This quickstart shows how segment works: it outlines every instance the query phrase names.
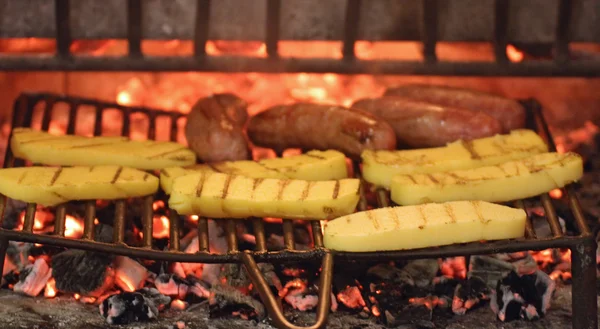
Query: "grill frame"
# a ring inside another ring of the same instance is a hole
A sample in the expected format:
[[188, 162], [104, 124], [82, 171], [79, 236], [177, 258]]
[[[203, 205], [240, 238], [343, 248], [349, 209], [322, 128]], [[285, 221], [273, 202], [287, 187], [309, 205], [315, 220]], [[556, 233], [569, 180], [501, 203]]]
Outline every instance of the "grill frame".
[[[556, 212], [548, 195], [540, 196], [553, 237], [544, 239], [537, 239], [529, 218], [527, 223], [526, 238], [488, 242], [478, 242], [412, 250], [360, 253], [330, 251], [323, 247], [319, 221], [311, 222], [315, 249], [296, 251], [291, 220], [283, 220], [284, 238], [286, 249], [279, 251], [266, 251], [265, 237], [261, 219], [252, 219], [256, 233], [257, 247], [255, 251], [239, 251], [237, 244], [234, 219], [226, 219], [225, 229], [229, 252], [225, 254], [209, 254], [208, 249], [207, 219], [199, 219], [199, 253], [189, 254], [179, 251], [179, 216], [172, 212], [170, 218], [171, 235], [169, 251], [151, 250], [151, 239], [144, 239], [145, 247], [130, 247], [123, 243], [125, 212], [124, 200], [117, 200], [114, 226], [115, 232], [113, 243], [94, 242], [91, 226], [95, 215], [95, 202], [87, 202], [86, 210], [84, 237], [78, 240], [63, 237], [65, 210], [64, 206], [56, 207], [57, 222], [53, 236], [32, 233], [35, 204], [28, 204], [22, 231], [0, 229], [0, 266], [2, 266], [9, 240], [20, 241], [102, 252], [140, 258], [176, 262], [205, 263], [242, 263], [247, 267], [249, 274], [274, 322], [279, 328], [297, 328], [285, 319], [277, 301], [261, 274], [256, 262], [322, 261], [320, 301], [316, 323], [310, 328], [318, 328], [325, 325], [330, 301], [334, 259], [342, 262], [399, 260], [461, 256], [554, 248], [567, 248], [572, 251], [573, 299], [580, 307], [573, 307], [573, 328], [597, 328], [597, 316], [596, 293], [590, 288], [596, 281], [595, 257], [596, 251], [595, 236], [588, 226], [572, 186], [567, 186], [564, 190], [579, 234], [575, 236], [564, 236], [557, 219]], [[122, 136], [130, 136], [130, 114], [141, 113], [147, 116], [149, 121], [147, 137], [154, 140], [156, 133], [156, 117], [167, 116], [172, 119], [170, 139], [174, 141], [177, 136], [177, 120], [184, 114], [139, 107], [129, 107], [107, 102], [52, 94], [41, 93], [37, 94], [22, 94], [14, 104], [12, 127], [31, 127], [36, 105], [42, 101], [46, 103], [43, 109], [41, 129], [47, 131], [50, 125], [53, 110], [57, 103], [64, 102], [69, 105], [69, 116], [66, 133], [71, 134], [75, 132], [78, 109], [83, 105], [95, 107], [94, 135], [100, 135], [102, 128], [102, 112], [109, 109], [116, 109], [123, 113]], [[537, 130], [552, 150], [556, 149], [539, 103], [534, 100], [525, 100], [524, 104], [528, 113], [528, 126]], [[145, 232], [152, 232], [152, 208], [153, 196], [144, 197], [145, 211], [142, 217]], [[4, 167], [21, 166], [25, 163], [13, 157], [9, 142]], [[378, 190], [377, 194], [378, 206], [389, 206], [390, 201], [386, 191]], [[362, 188], [358, 210], [365, 210], [367, 205]], [[0, 212], [3, 220], [6, 197], [0, 197]], [[525, 203], [521, 200], [516, 202], [516, 207], [523, 207]]]

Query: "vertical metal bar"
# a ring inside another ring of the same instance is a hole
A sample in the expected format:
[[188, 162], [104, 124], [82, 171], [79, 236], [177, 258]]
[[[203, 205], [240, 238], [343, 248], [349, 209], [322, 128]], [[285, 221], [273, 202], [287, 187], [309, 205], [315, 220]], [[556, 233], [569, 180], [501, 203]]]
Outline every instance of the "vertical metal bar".
[[143, 233], [142, 231], [143, 244], [144, 248], [152, 248], [153, 228], [153, 217], [154, 213], [153, 208], [153, 203], [154, 199], [152, 195], [147, 196], [143, 199], [142, 222], [142, 227]]
[[127, 23], [128, 48], [129, 56], [136, 57], [141, 57], [142, 55], [141, 47], [142, 31], [142, 0], [128, 0]]
[[295, 248], [294, 233], [294, 225], [292, 220], [288, 219], [283, 219], [283, 233], [284, 243], [285, 249], [292, 250], [296, 249]]
[[96, 206], [96, 202], [93, 200], [89, 200], [85, 202], [84, 228], [83, 239], [93, 240], [95, 233], [95, 228]]
[[170, 140], [174, 142], [177, 141], [177, 137], [178, 129], [177, 122], [178, 118], [176, 115], [172, 115], [174, 116], [171, 116], [171, 123], [170, 136]]
[[322, 248], [323, 246], [323, 238], [322, 233], [321, 222], [316, 220], [315, 221], [311, 221], [312, 230], [315, 248]]
[[574, 1], [568, 0], [560, 0], [558, 6], [558, 13], [556, 35], [555, 47], [556, 51], [556, 55], [555, 60], [559, 63], [566, 63], [569, 59], [569, 54], [570, 28], [572, 17], [573, 5]]
[[280, 37], [281, 5], [281, 0], [267, 0], [267, 9], [266, 36], [266, 47], [267, 53], [269, 57], [274, 58], [278, 57], [278, 42]]
[[4, 218], [7, 201], [7, 197], [4, 195], [0, 195], [0, 229], [2, 226], [3, 221], [4, 223]]
[[[527, 216], [525, 226], [525, 234], [528, 239], [535, 239], [538, 237], [537, 236], [532, 223], [531, 218], [528, 214]], [[523, 200], [516, 200], [514, 204], [515, 207], [527, 211], [526, 208], [525, 204]]]
[[156, 116], [152, 114], [150, 114], [148, 115], [149, 125], [147, 133], [147, 139], [151, 140], [155, 140], [156, 138]]
[[363, 211], [367, 210], [368, 206], [364, 189], [364, 185], [367, 183], [361, 178], [360, 163], [357, 161], [352, 161], [354, 177], [360, 180], [359, 191], [359, 196], [360, 196], [358, 205], [357, 206], [358, 211]]
[[540, 198], [545, 211], [545, 214], [549, 224], [553, 237], [561, 237], [563, 234], [557, 214], [552, 203], [552, 201], [548, 194], [543, 194]]
[[169, 230], [170, 234], [169, 235], [169, 249], [172, 251], [179, 251], [180, 249], [180, 241], [179, 230], [180, 224], [179, 226], [180, 219], [179, 215], [175, 212], [171, 210], [169, 218], [170, 220]]
[[585, 242], [581, 242], [571, 249], [572, 261], [572, 273], [573, 277], [572, 284], [572, 324], [574, 329], [594, 329], [598, 328], [598, 313], [596, 290], [596, 252], [597, 246], [594, 237], [589, 237]]
[[103, 114], [104, 108], [100, 107], [96, 107], [95, 112], [94, 132], [94, 136], [98, 136], [102, 135], [102, 128]]
[[567, 195], [567, 199], [569, 203], [569, 206], [575, 219], [575, 223], [578, 229], [580, 234], [585, 235], [590, 235], [591, 233], [590, 229], [586, 221], [579, 201], [576, 196], [575, 192], [572, 185], [568, 185], [565, 189]]
[[346, 59], [351, 59], [355, 58], [355, 43], [358, 35], [360, 15], [361, 6], [362, 0], [347, 0], [345, 16], [344, 37], [342, 50], [343, 58]]
[[264, 228], [264, 223], [262, 218], [252, 218], [253, 226], [254, 235], [256, 239], [256, 251], [261, 252], [263, 252], [267, 250], [266, 245], [266, 240]]
[[[9, 240], [5, 237], [0, 235], [0, 275], [2, 275], [4, 268], [5, 259], [7, 251], [9, 244]], [[0, 280], [1, 282], [1, 277]]]
[[126, 207], [125, 200], [117, 200], [115, 203], [115, 212], [113, 228], [113, 243], [123, 243], [124, 240], [125, 226]]
[[226, 219], [225, 222], [225, 227], [226, 239], [228, 247], [229, 252], [236, 252], [238, 251], [238, 247], [236, 231], [236, 223], [234, 219]]
[[56, 39], [57, 55], [60, 57], [70, 57], [70, 46], [72, 41], [71, 37], [70, 26], [70, 5], [69, 0], [55, 0], [55, 8], [56, 30]]
[[202, 252], [208, 252], [209, 250], [209, 235], [208, 220], [207, 218], [199, 217], [198, 222], [198, 243], [199, 251]]
[[508, 63], [508, 58], [506, 52], [506, 48], [508, 43], [507, 38], [508, 25], [509, 17], [509, 0], [495, 0], [494, 21], [494, 36], [493, 43], [495, 58], [498, 63]]
[[122, 112], [123, 118], [121, 135], [125, 137], [129, 137], [130, 131], [130, 115], [129, 111], [125, 110], [123, 111]]
[[65, 230], [66, 210], [66, 206], [65, 204], [61, 204], [56, 207], [55, 214], [54, 233], [55, 235], [64, 236], [65, 234]]
[[49, 125], [51, 121], [53, 113], [54, 108], [55, 100], [51, 99], [48, 99], [45, 104], [45, 106], [43, 112], [42, 123], [41, 128], [44, 132], [49, 130]]
[[438, 5], [437, 0], [423, 0], [423, 10], [421, 30], [421, 34], [423, 45], [423, 54], [425, 62], [432, 63], [437, 61], [436, 49], [438, 22]]
[[78, 107], [79, 105], [75, 103], [71, 103], [69, 108], [68, 121], [67, 129], [66, 133], [69, 134], [74, 134], [77, 120], [78, 111]]
[[381, 208], [385, 207], [389, 207], [390, 203], [390, 201], [386, 190], [382, 188], [380, 188], [376, 190], [376, 195], [378, 206]]
[[23, 230], [25, 232], [30, 232], [30, 234], [33, 230], [34, 222], [35, 221], [36, 205], [35, 203], [28, 203], [27, 206], [25, 216], [24, 215]]
[[195, 21], [194, 48], [194, 55], [197, 57], [202, 57], [206, 55], [206, 43], [208, 39], [209, 34], [210, 18], [210, 14], [211, 0], [197, 0], [197, 7]]

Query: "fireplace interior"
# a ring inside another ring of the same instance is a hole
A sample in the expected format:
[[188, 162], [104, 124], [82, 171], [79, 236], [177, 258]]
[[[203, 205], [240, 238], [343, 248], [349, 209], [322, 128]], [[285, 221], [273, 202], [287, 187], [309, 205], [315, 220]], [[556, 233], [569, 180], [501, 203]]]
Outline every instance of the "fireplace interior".
[[[130, 0], [126, 1], [0, 0], [0, 152], [5, 168], [34, 165], [14, 156], [9, 143], [14, 127], [29, 127], [58, 135], [125, 136], [135, 140], [172, 141], [187, 145], [185, 130], [187, 116], [198, 99], [220, 93], [233, 93], [247, 101], [250, 117], [274, 105], [304, 102], [349, 106], [360, 98], [381, 96], [387, 88], [415, 83], [453, 86], [497, 94], [520, 101], [527, 113], [527, 127], [536, 131], [554, 152], [578, 152], [584, 159], [585, 172], [581, 181], [533, 198], [511, 202], [510, 206], [527, 210], [525, 238], [383, 252], [341, 252], [323, 246], [323, 222], [275, 218], [217, 219], [179, 214], [169, 207], [165, 192], [133, 199], [76, 201], [48, 207], [1, 197], [0, 262], [3, 266], [0, 296], [0, 324], [27, 327], [109, 327], [115, 325], [156, 328], [244, 328], [250, 326], [265, 328], [564, 328], [597, 328], [597, 288], [598, 282], [597, 219], [600, 214], [600, 133], [600, 93], [599, 0], [512, 0], [392, 1], [379, 0], [291, 1]], [[362, 181], [357, 211], [393, 206], [389, 191]], [[252, 146], [253, 160], [301, 154], [304, 150], [289, 148], [283, 152]], [[346, 159], [351, 177], [362, 178], [361, 161]]]

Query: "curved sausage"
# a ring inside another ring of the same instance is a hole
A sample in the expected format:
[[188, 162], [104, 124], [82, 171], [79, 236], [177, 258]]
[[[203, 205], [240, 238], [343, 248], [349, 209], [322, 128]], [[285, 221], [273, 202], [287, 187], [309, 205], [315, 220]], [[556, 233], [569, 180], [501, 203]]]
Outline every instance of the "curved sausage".
[[396, 138], [393, 130], [389, 124], [367, 112], [345, 108], [340, 106], [325, 105], [305, 103], [277, 106], [268, 109], [251, 118], [248, 127], [248, 135], [252, 142], [257, 145], [274, 149], [280, 152], [288, 148], [316, 149], [321, 150], [336, 149], [354, 158], [359, 158], [363, 150], [368, 149], [378, 150], [382, 149], [389, 150], [395, 149], [396, 143]]
[[400, 97], [390, 97], [363, 99], [354, 103], [352, 107], [367, 111], [383, 119], [391, 125], [396, 134], [398, 145], [420, 148], [444, 146], [448, 143], [461, 139], [468, 140], [496, 135], [502, 132], [501, 125], [498, 120], [483, 112], [474, 112], [462, 109], [441, 106]]
[[459, 108], [485, 113], [495, 118], [501, 123], [504, 134], [505, 133], [525, 126], [526, 113], [524, 108], [521, 104], [514, 100], [488, 93], [460, 88], [444, 86], [424, 85], [409, 85], [388, 89], [383, 96], [399, 96], [421, 101], [432, 103], [444, 106]]
[[201, 99], [193, 106], [191, 111], [188, 115], [185, 130], [186, 137], [190, 148], [194, 151], [200, 160], [204, 162], [243, 160], [249, 159], [251, 155], [246, 137], [243, 132], [243, 128], [248, 118], [247, 111], [247, 102], [232, 94], [216, 94], [212, 96]]

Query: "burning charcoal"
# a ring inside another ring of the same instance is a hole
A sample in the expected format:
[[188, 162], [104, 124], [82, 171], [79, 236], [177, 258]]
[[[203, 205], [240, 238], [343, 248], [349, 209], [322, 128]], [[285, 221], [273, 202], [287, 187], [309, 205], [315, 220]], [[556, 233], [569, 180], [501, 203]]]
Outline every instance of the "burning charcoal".
[[27, 203], [20, 201], [8, 198], [6, 198], [6, 204], [5, 206], [2, 224], [2, 228], [11, 230], [16, 228], [20, 224], [21, 213], [27, 208]]
[[341, 291], [337, 294], [337, 299], [345, 306], [351, 309], [356, 309], [365, 307], [366, 305], [365, 301], [363, 297], [359, 288], [355, 286], [351, 286]]
[[126, 256], [117, 256], [114, 261], [115, 273], [115, 282], [123, 291], [133, 291], [142, 287], [144, 284], [148, 276], [148, 272], [146, 268], [138, 262]]
[[38, 295], [44, 288], [52, 275], [52, 271], [44, 258], [38, 258], [33, 264], [26, 267], [22, 271], [19, 276], [19, 282], [16, 283], [14, 287], [14, 291], [34, 297]]
[[210, 296], [210, 285], [201, 280], [200, 280], [193, 276], [189, 276], [185, 279], [189, 282], [188, 294], [185, 299], [189, 301], [194, 301], [194, 296], [198, 298], [204, 299], [208, 299]]
[[108, 243], [112, 243], [113, 239], [113, 227], [109, 225], [100, 223], [96, 225], [95, 224], [95, 229], [94, 240], [100, 242]]
[[492, 294], [490, 306], [494, 312], [501, 321], [511, 321], [519, 318], [531, 320], [539, 318], [545, 314], [550, 305], [550, 300], [555, 288], [555, 283], [547, 274], [541, 271], [520, 276], [514, 270], [497, 283], [496, 289]]
[[368, 269], [367, 274], [372, 277], [380, 279], [386, 281], [390, 281], [396, 283], [402, 283], [410, 285], [416, 285], [412, 277], [408, 272], [403, 269], [399, 269], [396, 267], [389, 264], [378, 264]]
[[56, 287], [59, 291], [71, 293], [76, 293], [85, 296], [91, 296], [98, 297], [113, 286], [115, 278], [115, 272], [112, 266], [113, 257], [106, 254], [72, 249], [60, 253], [52, 257], [53, 276], [56, 282]]
[[239, 290], [228, 285], [216, 285], [211, 288], [211, 295], [209, 299], [209, 310], [211, 318], [221, 317], [230, 315], [234, 312], [239, 312], [240, 316], [245, 318], [262, 319], [265, 315], [265, 309], [261, 302], [243, 293]]
[[144, 289], [134, 292], [125, 292], [113, 295], [104, 300], [99, 307], [100, 313], [106, 320], [110, 324], [127, 324], [140, 321], [147, 321], [158, 318], [159, 308], [170, 302], [170, 298], [162, 295], [155, 289]]
[[515, 271], [519, 274], [530, 274], [535, 272], [538, 268], [536, 261], [529, 253], [515, 253], [511, 254], [481, 255], [471, 256], [471, 263], [470, 276], [476, 276], [484, 280], [491, 288], [495, 288], [497, 282], [507, 275], [512, 271]]
[[413, 260], [408, 262], [402, 269], [404, 271], [413, 278], [417, 287], [423, 288], [429, 286], [437, 273], [439, 269], [439, 265], [437, 259], [421, 259], [419, 260]]
[[481, 301], [488, 300], [491, 292], [485, 281], [477, 277], [469, 277], [468, 279], [460, 283], [456, 286], [452, 302], [452, 310], [454, 314], [463, 315], [468, 310], [479, 304]]
[[158, 276], [154, 282], [157, 290], [163, 295], [176, 297], [182, 299], [187, 295], [189, 287], [188, 282], [175, 275], [166, 273]]

